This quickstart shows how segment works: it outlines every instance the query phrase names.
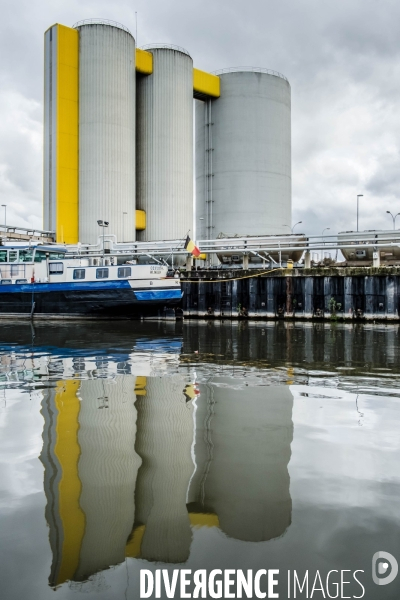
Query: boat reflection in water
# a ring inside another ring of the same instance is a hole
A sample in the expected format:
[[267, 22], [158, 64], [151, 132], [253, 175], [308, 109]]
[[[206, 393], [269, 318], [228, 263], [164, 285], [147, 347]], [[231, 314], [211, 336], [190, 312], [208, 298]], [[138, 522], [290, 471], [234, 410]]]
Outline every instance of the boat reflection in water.
[[46, 515], [53, 558], [49, 582], [53, 588], [67, 581], [85, 581], [93, 575], [130, 557], [169, 563], [182, 563], [188, 559], [194, 530], [199, 526], [218, 527], [225, 535], [240, 540], [255, 542], [266, 541], [283, 535], [291, 521], [291, 503], [288, 468], [293, 431], [292, 416], [292, 395], [288, 386], [246, 387], [234, 389], [229, 381], [221, 378], [200, 386], [200, 393], [184, 376], [144, 377], [116, 374], [113, 379], [63, 380], [45, 394], [42, 404], [44, 424], [41, 460], [44, 466], [44, 484], [47, 501]]

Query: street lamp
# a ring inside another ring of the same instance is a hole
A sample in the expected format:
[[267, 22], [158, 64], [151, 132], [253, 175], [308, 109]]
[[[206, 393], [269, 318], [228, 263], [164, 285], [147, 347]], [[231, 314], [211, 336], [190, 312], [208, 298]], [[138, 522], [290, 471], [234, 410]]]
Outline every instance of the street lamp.
[[364, 194], [358, 194], [357, 197], [357, 233], [359, 230], [359, 198], [364, 196], [362, 195]]
[[298, 221], [300, 222], [295, 223], [291, 229], [291, 232], [293, 235], [294, 229], [297, 225], [302, 223], [302, 221]]
[[6, 211], [7, 205], [5, 204], [0, 205], [3, 207], [4, 207], [5, 213], [5, 217], [4, 224], [6, 227]]
[[104, 264], [105, 246], [105, 237], [104, 229], [109, 226], [109, 221], [97, 220], [97, 224], [101, 227], [102, 227], [103, 247], [103, 254], [102, 252], [103, 258], [103, 266]]
[[293, 224], [293, 227], [288, 226], [290, 225], [285, 224], [281, 225], [287, 227], [291, 230], [292, 235], [294, 228], [299, 224], [303, 222], [301, 221], [297, 222], [294, 226]]
[[386, 211], [386, 213], [390, 214], [392, 218], [393, 222], [393, 230], [395, 230], [395, 225], [396, 217], [400, 215], [400, 213], [397, 213], [394, 217], [393, 214], [392, 215], [391, 211]]
[[327, 227], [323, 229], [322, 234], [323, 243], [325, 244], [324, 239], [323, 240], [324, 236], [324, 232], [327, 230], [330, 230], [330, 227]]

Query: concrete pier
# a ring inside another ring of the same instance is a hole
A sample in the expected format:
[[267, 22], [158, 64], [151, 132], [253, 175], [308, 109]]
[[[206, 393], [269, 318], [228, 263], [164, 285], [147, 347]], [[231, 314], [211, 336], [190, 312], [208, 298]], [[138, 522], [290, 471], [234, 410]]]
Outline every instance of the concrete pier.
[[400, 267], [385, 267], [375, 268], [350, 268], [281, 269], [269, 272], [250, 270], [205, 270], [188, 272], [186, 278], [182, 278], [183, 299], [182, 308], [185, 317], [204, 318], [219, 318], [296, 319], [387, 320], [400, 321]]

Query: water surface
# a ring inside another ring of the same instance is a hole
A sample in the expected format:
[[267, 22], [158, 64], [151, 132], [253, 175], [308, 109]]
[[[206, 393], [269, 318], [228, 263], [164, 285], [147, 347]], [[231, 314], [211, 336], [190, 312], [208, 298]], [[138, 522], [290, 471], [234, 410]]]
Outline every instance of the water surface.
[[[2, 325], [0, 332], [0, 496], [1, 598], [7, 600], [60, 598], [139, 598], [139, 569], [280, 569], [279, 594], [288, 598], [286, 576], [289, 569], [303, 576], [308, 569], [312, 585], [317, 569], [324, 581], [329, 570], [359, 571], [367, 600], [400, 598], [399, 577], [386, 587], [372, 583], [372, 555], [383, 550], [400, 559], [399, 461], [400, 457], [399, 326], [307, 323], [196, 322], [148, 323]], [[344, 596], [361, 596], [362, 588], [353, 580], [344, 587]], [[324, 598], [322, 591], [315, 591], [312, 598]]]

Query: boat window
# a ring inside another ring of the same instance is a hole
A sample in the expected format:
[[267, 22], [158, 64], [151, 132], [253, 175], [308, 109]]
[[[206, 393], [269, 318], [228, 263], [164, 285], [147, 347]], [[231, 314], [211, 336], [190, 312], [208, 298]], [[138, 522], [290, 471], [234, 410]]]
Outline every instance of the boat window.
[[27, 283], [27, 279], [17, 279], [16, 282], [16, 284], [23, 284]]
[[9, 250], [9, 262], [17, 262], [18, 260], [18, 251], [16, 250]]
[[109, 277], [109, 269], [107, 268], [97, 268], [96, 271], [96, 279], [104, 279]]
[[50, 259], [55, 260], [63, 260], [65, 257], [65, 253], [61, 252], [50, 252], [49, 257]]
[[36, 250], [35, 255], [34, 261], [39, 263], [45, 260], [46, 260], [46, 252], [45, 252], [41, 250]]
[[118, 270], [118, 278], [123, 278], [132, 276], [131, 275], [131, 268], [129, 267], [119, 267]]
[[49, 263], [49, 274], [63, 274], [63, 267], [64, 267], [63, 263], [59, 262], [52, 262], [54, 263]]
[[0, 250], [0, 262], [7, 262], [7, 250]]
[[81, 269], [74, 269], [73, 272], [73, 279], [76, 280], [80, 280], [85, 279], [85, 269], [79, 268]]
[[1, 282], [2, 285], [11, 284], [12, 282], [12, 280], [10, 279], [2, 279]]
[[33, 249], [21, 249], [19, 252], [19, 256], [20, 262], [32, 262], [33, 260]]

